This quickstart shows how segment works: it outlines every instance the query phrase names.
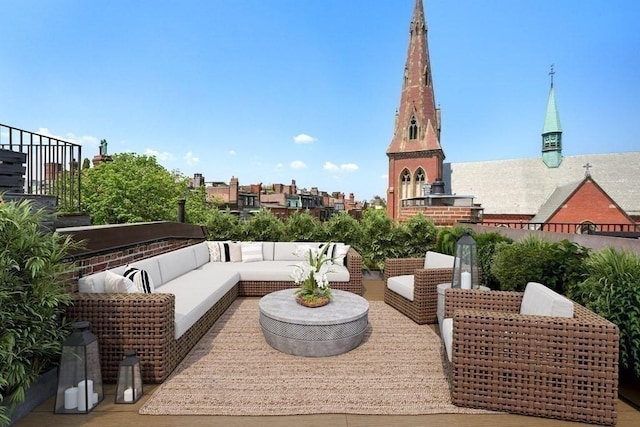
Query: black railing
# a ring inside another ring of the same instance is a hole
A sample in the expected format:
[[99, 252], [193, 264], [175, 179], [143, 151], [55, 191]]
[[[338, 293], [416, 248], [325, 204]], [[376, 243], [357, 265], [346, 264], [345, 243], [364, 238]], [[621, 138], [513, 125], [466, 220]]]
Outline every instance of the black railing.
[[81, 183], [80, 165], [82, 161], [81, 146], [52, 136], [43, 135], [0, 124], [0, 148], [26, 154], [24, 193], [28, 194], [57, 196], [57, 210], [68, 212], [81, 212], [81, 205], [80, 187]]
[[587, 221], [579, 223], [540, 223], [518, 222], [511, 222], [487, 220], [483, 220], [480, 225], [520, 229], [553, 232], [576, 234], [582, 234], [603, 235], [623, 237], [634, 237], [636, 238], [640, 236], [640, 224], [633, 224], [629, 223], [625, 224], [595, 223]]

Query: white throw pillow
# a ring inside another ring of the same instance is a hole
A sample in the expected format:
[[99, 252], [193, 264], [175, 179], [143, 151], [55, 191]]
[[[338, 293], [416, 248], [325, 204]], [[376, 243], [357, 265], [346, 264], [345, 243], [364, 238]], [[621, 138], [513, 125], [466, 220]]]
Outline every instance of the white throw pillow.
[[350, 245], [346, 245], [342, 243], [336, 243], [333, 256], [334, 259], [333, 262], [338, 265], [344, 266], [344, 264], [345, 258], [350, 248]]
[[206, 241], [209, 251], [209, 257], [210, 262], [220, 262], [221, 260], [221, 254], [219, 242], [215, 241]]
[[229, 253], [230, 257], [229, 261], [234, 262], [242, 262], [242, 253], [241, 244], [236, 242], [237, 243], [229, 243]]
[[107, 271], [104, 279], [105, 287], [105, 293], [134, 293], [138, 292], [138, 289], [134, 282], [128, 278], [114, 273], [110, 271]]
[[128, 267], [124, 273], [124, 277], [129, 279], [137, 286], [138, 292], [145, 293], [153, 293], [155, 289], [153, 282], [150, 277], [147, 271], [143, 270], [133, 267]]
[[529, 282], [526, 287], [522, 298], [520, 314], [529, 315], [562, 317], [573, 318], [573, 303], [572, 301], [539, 283], [533, 282]]
[[254, 262], [263, 261], [262, 246], [262, 242], [241, 242], [241, 254], [242, 262], [248, 263], [249, 262]]

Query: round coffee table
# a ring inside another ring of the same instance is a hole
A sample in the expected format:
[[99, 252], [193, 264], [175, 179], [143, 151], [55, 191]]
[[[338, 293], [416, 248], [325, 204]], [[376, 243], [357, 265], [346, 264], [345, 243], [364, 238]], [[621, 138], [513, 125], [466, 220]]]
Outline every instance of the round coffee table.
[[310, 308], [302, 306], [295, 301], [295, 288], [270, 293], [259, 300], [260, 323], [266, 342], [274, 348], [285, 353], [298, 356], [319, 357], [338, 355], [349, 351], [358, 346], [362, 341], [368, 326], [368, 316], [369, 304], [367, 300], [353, 293], [339, 290], [332, 290], [333, 297], [330, 303], [322, 307]]

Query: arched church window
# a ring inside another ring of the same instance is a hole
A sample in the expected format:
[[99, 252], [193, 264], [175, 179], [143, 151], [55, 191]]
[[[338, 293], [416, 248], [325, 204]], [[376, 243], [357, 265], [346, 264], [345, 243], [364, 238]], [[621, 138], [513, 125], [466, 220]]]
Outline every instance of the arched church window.
[[598, 231], [598, 228], [593, 222], [589, 221], [583, 221], [583, 222], [579, 224], [576, 228], [576, 234], [592, 234], [597, 231]]
[[418, 127], [417, 122], [415, 116], [412, 116], [409, 127], [409, 138], [410, 140], [414, 140], [418, 138]]
[[416, 197], [421, 197], [425, 195], [425, 189], [426, 177], [423, 169], [419, 168], [416, 172], [414, 182], [414, 193]]
[[408, 170], [404, 170], [401, 176], [401, 198], [404, 199], [411, 197], [410, 193], [411, 181], [411, 176]]

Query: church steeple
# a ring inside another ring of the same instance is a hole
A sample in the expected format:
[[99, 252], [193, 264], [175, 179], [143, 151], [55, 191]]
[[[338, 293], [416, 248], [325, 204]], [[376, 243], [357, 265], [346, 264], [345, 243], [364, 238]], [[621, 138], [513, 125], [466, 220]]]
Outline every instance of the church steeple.
[[552, 65], [549, 74], [551, 78], [549, 95], [545, 119], [542, 134], [542, 160], [548, 167], [553, 168], [559, 167], [562, 160], [562, 130], [560, 122], [559, 114], [556, 103], [554, 90], [553, 79], [555, 72]]
[[389, 186], [387, 194], [387, 204], [389, 216], [393, 218], [397, 217], [402, 199], [424, 196], [426, 185], [442, 179], [442, 174], [444, 155], [440, 142], [440, 109], [436, 108], [427, 37], [427, 27], [422, 0], [415, 0], [414, 8], [409, 30], [409, 44], [406, 63], [404, 67], [400, 103], [395, 119], [394, 134], [387, 150], [389, 161]]

